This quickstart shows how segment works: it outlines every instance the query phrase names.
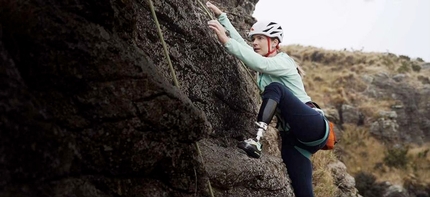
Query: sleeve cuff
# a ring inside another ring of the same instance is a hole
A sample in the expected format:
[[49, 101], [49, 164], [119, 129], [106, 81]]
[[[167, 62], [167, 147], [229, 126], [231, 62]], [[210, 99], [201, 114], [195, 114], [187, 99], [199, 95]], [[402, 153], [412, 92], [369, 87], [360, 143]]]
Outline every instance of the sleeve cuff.
[[226, 12], [225, 14], [224, 12], [222, 13], [218, 16], [218, 20], [223, 20], [227, 18]]
[[227, 49], [231, 48], [232, 44], [233, 43], [231, 43], [233, 39], [229, 38], [228, 40], [224, 45], [225, 48]]

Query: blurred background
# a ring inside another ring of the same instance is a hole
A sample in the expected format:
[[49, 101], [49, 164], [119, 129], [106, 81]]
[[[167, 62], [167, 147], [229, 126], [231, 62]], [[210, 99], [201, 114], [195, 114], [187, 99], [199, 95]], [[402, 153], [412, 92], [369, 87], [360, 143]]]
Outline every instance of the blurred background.
[[271, 19], [277, 21], [283, 25], [285, 31], [284, 44], [292, 44], [309, 45], [326, 49], [343, 50], [357, 50], [367, 52], [387, 52], [402, 55], [406, 55], [412, 58], [416, 58], [420, 57], [426, 61], [430, 61], [430, 0], [424, 0], [315, 0], [264, 0], [257, 3], [255, 11], [253, 15], [257, 20], [266, 19]]

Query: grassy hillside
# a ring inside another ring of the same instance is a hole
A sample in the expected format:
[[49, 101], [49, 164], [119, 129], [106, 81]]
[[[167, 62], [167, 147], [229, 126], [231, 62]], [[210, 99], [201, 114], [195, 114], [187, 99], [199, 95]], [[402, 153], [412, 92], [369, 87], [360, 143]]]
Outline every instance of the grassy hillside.
[[344, 51], [324, 50], [319, 48], [294, 45], [284, 47], [280, 49], [293, 57], [306, 72], [305, 78], [305, 84], [308, 94], [324, 109], [336, 109], [343, 104], [353, 105], [362, 112], [366, 118], [362, 126], [354, 124], [343, 124], [343, 134], [337, 146], [336, 154], [332, 154], [325, 151], [320, 151], [313, 157], [315, 170], [314, 174], [317, 196], [332, 196], [334, 189], [326, 186], [318, 187], [322, 183], [330, 184], [334, 181], [327, 176], [326, 164], [336, 157], [345, 163], [350, 174], [356, 177], [364, 173], [369, 178], [375, 178], [375, 182], [389, 181], [390, 183], [402, 185], [407, 188], [413, 187], [430, 187], [430, 153], [430, 143], [422, 145], [409, 144], [405, 147], [393, 151], [390, 146], [379, 141], [370, 135], [368, 131], [371, 123], [377, 119], [379, 111], [385, 109], [389, 110], [396, 102], [388, 98], [382, 98], [374, 99], [361, 94], [368, 86], [365, 80], [367, 76], [383, 72], [390, 75], [401, 74], [408, 76], [404, 82], [412, 84], [416, 87], [420, 87], [424, 84], [429, 84], [430, 78], [430, 69], [421, 69], [424, 62], [421, 58], [413, 59], [406, 56], [384, 53], [366, 53], [358, 51]]

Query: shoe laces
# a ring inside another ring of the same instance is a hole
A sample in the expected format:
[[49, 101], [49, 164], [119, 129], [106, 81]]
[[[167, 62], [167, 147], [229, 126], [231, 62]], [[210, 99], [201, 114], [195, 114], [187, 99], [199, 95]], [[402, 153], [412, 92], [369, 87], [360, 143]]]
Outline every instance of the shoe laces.
[[246, 143], [257, 146], [258, 147], [262, 146], [261, 145], [261, 143], [257, 141], [252, 138], [248, 138], [250, 139], [245, 140]]
[[266, 131], [268, 126], [267, 123], [263, 122], [255, 122], [255, 123], [259, 128], [260, 129], [264, 129], [262, 130]]

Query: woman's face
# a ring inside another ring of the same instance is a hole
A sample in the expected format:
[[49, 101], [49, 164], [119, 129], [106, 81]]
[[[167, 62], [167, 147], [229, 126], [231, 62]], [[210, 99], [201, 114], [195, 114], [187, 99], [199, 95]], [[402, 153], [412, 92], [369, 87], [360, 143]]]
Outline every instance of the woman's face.
[[[256, 34], [251, 37], [253, 44], [252, 42], [252, 46], [255, 52], [263, 56], [267, 54], [269, 52], [268, 40], [266, 36], [260, 34]], [[277, 40], [275, 39], [269, 39], [270, 41], [270, 51], [274, 50], [277, 44]]]

